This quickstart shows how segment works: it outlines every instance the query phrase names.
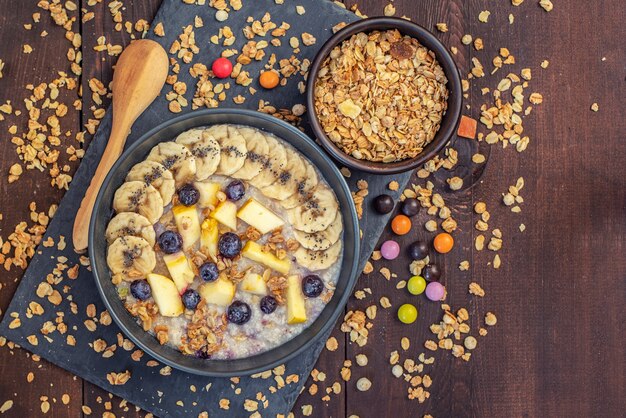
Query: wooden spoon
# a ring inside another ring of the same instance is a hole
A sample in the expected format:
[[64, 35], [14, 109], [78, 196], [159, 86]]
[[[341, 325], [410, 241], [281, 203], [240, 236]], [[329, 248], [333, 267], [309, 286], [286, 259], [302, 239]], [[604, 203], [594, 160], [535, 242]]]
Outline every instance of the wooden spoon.
[[94, 175], [82, 201], [74, 222], [73, 231], [73, 243], [76, 252], [83, 252], [88, 246], [88, 233], [90, 220], [96, 197], [103, 182], [111, 167], [121, 154], [133, 123], [157, 97], [165, 83], [169, 68], [169, 62], [167, 54], [163, 47], [155, 41], [145, 39], [132, 42], [123, 52], [119, 58], [114, 73], [112, 90], [113, 112], [111, 133], [105, 150]]

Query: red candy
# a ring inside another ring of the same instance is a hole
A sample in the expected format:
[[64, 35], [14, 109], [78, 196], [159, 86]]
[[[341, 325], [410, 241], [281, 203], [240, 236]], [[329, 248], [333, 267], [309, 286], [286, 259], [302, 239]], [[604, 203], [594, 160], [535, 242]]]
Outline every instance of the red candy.
[[212, 66], [212, 70], [215, 76], [219, 78], [226, 78], [230, 76], [233, 68], [232, 63], [228, 59], [224, 58], [218, 58], [213, 62]]

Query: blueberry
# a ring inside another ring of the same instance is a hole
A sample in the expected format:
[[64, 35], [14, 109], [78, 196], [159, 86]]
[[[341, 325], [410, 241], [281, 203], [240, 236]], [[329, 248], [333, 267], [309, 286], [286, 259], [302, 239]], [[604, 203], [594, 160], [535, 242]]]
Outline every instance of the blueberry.
[[403, 203], [401, 208], [401, 212], [405, 215], [410, 217], [418, 214], [420, 207], [420, 206], [417, 200], [412, 198], [407, 198]]
[[302, 281], [302, 290], [305, 296], [312, 298], [317, 297], [321, 294], [324, 288], [323, 282], [319, 276], [315, 275], [309, 275], [304, 277]]
[[162, 233], [158, 238], [158, 244], [160, 248], [164, 253], [168, 254], [172, 254], [176, 252], [181, 250], [183, 244], [183, 240], [181, 235], [175, 231], [169, 231], [169, 230]]
[[425, 257], [429, 255], [429, 247], [427, 243], [422, 241], [416, 241], [408, 246], [407, 251], [410, 258], [414, 260], [421, 260], [425, 258]]
[[216, 280], [218, 276], [218, 269], [216, 263], [212, 262], [204, 262], [199, 268], [199, 274], [202, 280], [206, 282], [211, 282]]
[[209, 359], [211, 356], [207, 353], [206, 352], [201, 350], [197, 350], [195, 353], [195, 357], [197, 358], [204, 359]]
[[195, 204], [199, 199], [199, 193], [197, 189], [193, 185], [189, 184], [184, 184], [178, 191], [178, 199], [180, 203], [186, 206], [191, 206]]
[[237, 234], [231, 232], [227, 232], [220, 237], [218, 243], [218, 248], [221, 255], [227, 258], [234, 258], [240, 253], [242, 246], [241, 240]]
[[225, 192], [228, 198], [233, 201], [237, 201], [241, 199], [245, 194], [245, 187], [243, 182], [239, 180], [235, 180], [230, 183], [226, 186]]
[[247, 303], [240, 301], [236, 300], [228, 307], [227, 314], [227, 318], [229, 322], [239, 325], [241, 325], [249, 321], [251, 316], [251, 311], [250, 307]]
[[266, 314], [270, 314], [274, 312], [276, 309], [278, 304], [276, 300], [273, 296], [267, 296], [263, 297], [260, 302], [260, 308], [262, 312]]
[[394, 207], [394, 203], [393, 198], [389, 195], [385, 194], [381, 194], [375, 198], [373, 202], [374, 208], [378, 213], [382, 214], [386, 214], [392, 211]]
[[146, 280], [136, 280], [131, 283], [130, 288], [131, 293], [135, 298], [143, 301], [147, 299], [151, 296], [151, 288]]
[[427, 264], [422, 271], [422, 275], [426, 281], [438, 281], [441, 275], [441, 272], [439, 268], [436, 264]]
[[182, 295], [182, 301], [184, 305], [187, 309], [195, 309], [200, 301], [200, 296], [198, 292], [192, 289], [187, 289]]

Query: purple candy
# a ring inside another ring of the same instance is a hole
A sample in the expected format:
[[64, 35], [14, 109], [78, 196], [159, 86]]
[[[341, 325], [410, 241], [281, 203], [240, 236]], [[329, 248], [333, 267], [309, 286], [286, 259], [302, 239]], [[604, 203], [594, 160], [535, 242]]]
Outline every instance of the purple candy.
[[444, 297], [445, 293], [445, 287], [441, 283], [437, 282], [429, 282], [426, 288], [425, 293], [428, 299], [432, 301], [440, 301]]
[[398, 243], [392, 240], [388, 240], [383, 243], [381, 247], [381, 254], [385, 259], [390, 260], [397, 258], [400, 252], [400, 248]]

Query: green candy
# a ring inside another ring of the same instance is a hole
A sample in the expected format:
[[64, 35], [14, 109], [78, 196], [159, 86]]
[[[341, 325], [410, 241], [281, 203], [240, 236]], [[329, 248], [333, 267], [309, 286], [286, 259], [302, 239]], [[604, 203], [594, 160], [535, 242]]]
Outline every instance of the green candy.
[[419, 276], [414, 276], [409, 279], [407, 285], [408, 292], [414, 295], [418, 295], [422, 294], [425, 290], [427, 284], [426, 281], [423, 277]]
[[398, 310], [397, 314], [400, 321], [406, 324], [410, 324], [416, 321], [418, 316], [418, 312], [416, 307], [410, 304], [403, 304]]

